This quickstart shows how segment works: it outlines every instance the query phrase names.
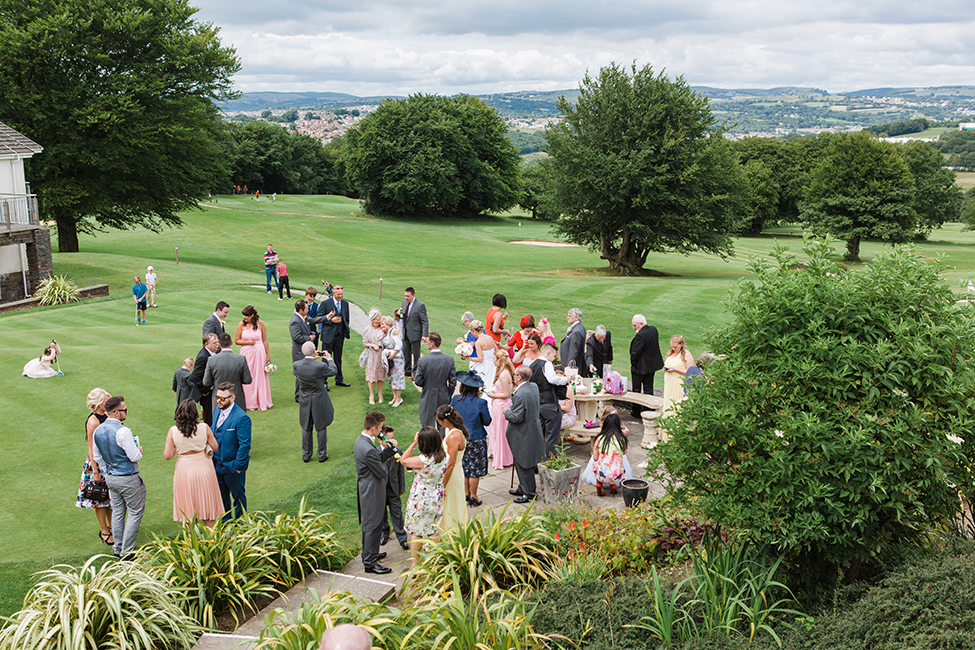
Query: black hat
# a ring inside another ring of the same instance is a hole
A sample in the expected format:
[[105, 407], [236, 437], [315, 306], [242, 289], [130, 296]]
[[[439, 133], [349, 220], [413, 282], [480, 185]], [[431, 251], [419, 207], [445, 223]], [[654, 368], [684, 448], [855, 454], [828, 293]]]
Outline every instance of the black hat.
[[484, 386], [483, 380], [481, 378], [477, 373], [470, 371], [460, 371], [455, 374], [456, 378], [460, 383], [470, 387], [479, 388]]

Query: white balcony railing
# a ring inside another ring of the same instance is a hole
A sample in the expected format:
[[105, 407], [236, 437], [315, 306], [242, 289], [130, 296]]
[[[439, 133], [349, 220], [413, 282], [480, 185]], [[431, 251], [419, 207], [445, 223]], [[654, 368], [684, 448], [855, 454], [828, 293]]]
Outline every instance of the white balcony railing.
[[0, 230], [15, 230], [21, 227], [38, 226], [38, 210], [37, 199], [35, 195], [0, 195]]

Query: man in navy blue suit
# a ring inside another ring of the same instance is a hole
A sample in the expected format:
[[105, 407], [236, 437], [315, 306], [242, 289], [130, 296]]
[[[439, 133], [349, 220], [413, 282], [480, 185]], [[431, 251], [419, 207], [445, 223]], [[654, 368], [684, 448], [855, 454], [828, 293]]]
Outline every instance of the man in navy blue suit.
[[348, 301], [343, 300], [344, 293], [342, 286], [334, 286], [332, 296], [322, 302], [319, 308], [319, 318], [323, 313], [327, 316], [322, 322], [321, 335], [322, 349], [329, 353], [336, 366], [335, 382], [337, 386], [350, 386], [344, 379], [342, 369], [342, 354], [345, 340], [350, 338], [350, 310]]
[[219, 448], [214, 454], [213, 461], [225, 510], [224, 520], [231, 517], [231, 499], [233, 500], [234, 518], [240, 518], [247, 507], [245, 491], [246, 472], [249, 462], [249, 452], [251, 445], [251, 420], [244, 410], [235, 404], [235, 385], [230, 382], [223, 382], [216, 388], [216, 400], [219, 411], [213, 415], [215, 425], [213, 429]]

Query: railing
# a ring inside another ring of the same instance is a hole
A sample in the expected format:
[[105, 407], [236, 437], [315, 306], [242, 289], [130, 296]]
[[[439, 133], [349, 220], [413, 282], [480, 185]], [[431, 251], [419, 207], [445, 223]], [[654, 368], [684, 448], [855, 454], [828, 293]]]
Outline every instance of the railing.
[[0, 195], [0, 230], [15, 230], [21, 227], [38, 226], [38, 207], [36, 195]]

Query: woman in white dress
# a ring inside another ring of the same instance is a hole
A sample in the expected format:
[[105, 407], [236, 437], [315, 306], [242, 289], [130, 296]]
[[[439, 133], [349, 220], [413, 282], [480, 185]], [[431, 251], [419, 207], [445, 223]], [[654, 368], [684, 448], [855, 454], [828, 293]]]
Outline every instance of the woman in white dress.
[[469, 358], [470, 364], [470, 370], [478, 374], [481, 378], [485, 386], [494, 386], [496, 369], [494, 353], [497, 348], [497, 344], [493, 338], [485, 332], [483, 323], [474, 319], [470, 323], [470, 329], [477, 337], [473, 344], [473, 352]]
[[61, 351], [56, 340], [52, 340], [51, 345], [46, 348], [41, 356], [36, 359], [32, 359], [24, 366], [22, 375], [32, 378], [45, 378], [57, 376], [57, 371], [50, 366], [57, 360], [57, 356]]

